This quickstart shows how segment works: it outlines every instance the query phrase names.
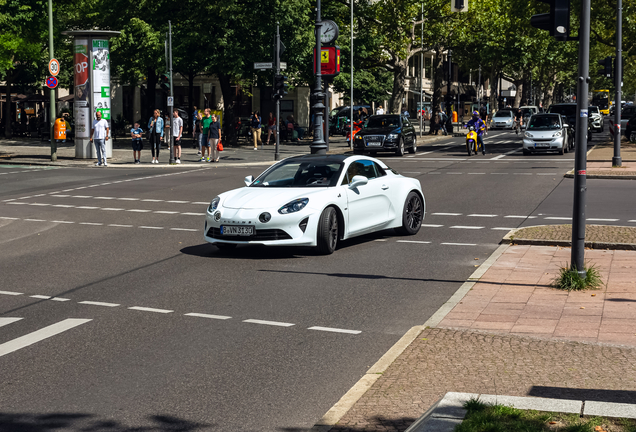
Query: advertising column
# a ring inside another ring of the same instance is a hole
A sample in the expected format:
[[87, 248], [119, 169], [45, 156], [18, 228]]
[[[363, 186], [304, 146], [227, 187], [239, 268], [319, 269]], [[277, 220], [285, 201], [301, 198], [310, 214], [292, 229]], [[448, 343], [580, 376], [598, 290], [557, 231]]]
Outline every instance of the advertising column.
[[90, 84], [88, 39], [75, 39], [74, 44], [74, 108], [75, 130], [75, 158], [88, 158], [95, 157], [95, 151], [90, 142], [91, 114], [91, 104], [90, 97], [91, 91]]
[[[99, 111], [102, 115], [102, 118], [108, 121], [112, 133], [111, 105], [110, 92], [110, 72], [109, 41], [106, 39], [92, 39], [92, 108], [93, 106], [92, 118], [95, 119], [95, 113]], [[112, 157], [112, 138], [106, 142], [106, 155], [108, 158]]]

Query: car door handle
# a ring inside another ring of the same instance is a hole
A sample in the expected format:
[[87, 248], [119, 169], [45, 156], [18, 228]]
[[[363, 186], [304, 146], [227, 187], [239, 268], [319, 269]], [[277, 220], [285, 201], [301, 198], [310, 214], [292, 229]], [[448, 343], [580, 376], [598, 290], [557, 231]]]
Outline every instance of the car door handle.
[[382, 190], [386, 190], [389, 189], [389, 186], [385, 185], [382, 185], [381, 188]]

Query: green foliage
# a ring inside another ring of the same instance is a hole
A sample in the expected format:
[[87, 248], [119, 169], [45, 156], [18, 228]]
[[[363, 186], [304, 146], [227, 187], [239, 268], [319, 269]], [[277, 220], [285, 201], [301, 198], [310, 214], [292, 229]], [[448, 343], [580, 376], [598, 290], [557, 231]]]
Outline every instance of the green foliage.
[[585, 269], [586, 273], [585, 277], [581, 277], [577, 270], [569, 267], [562, 267], [559, 274], [552, 283], [552, 286], [559, 289], [570, 291], [578, 291], [588, 289], [598, 289], [603, 285], [600, 273], [597, 267], [593, 265], [588, 267]]

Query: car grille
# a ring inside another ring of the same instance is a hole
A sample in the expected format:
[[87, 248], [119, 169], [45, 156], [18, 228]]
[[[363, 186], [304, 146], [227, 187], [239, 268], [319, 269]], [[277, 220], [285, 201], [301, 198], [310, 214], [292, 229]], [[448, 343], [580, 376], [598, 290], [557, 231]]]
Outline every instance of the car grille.
[[385, 137], [386, 139], [385, 135], [367, 135], [363, 137], [365, 144], [369, 141], [379, 141], [382, 143], [384, 143]]
[[255, 230], [255, 235], [251, 236], [231, 236], [221, 235], [219, 228], [212, 227], [208, 231], [207, 236], [216, 239], [238, 241], [261, 241], [284, 240], [289, 240], [293, 238], [290, 235], [284, 231], [279, 229], [267, 229]]

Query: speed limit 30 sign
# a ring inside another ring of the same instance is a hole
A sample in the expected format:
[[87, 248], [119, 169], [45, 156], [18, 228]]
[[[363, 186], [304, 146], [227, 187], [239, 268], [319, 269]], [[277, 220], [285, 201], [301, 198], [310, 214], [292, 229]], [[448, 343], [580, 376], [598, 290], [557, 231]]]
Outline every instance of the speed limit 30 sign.
[[58, 60], [56, 59], [51, 59], [49, 63], [49, 71], [52, 76], [57, 76], [60, 70], [60, 65]]

